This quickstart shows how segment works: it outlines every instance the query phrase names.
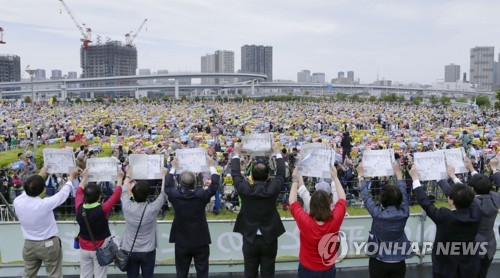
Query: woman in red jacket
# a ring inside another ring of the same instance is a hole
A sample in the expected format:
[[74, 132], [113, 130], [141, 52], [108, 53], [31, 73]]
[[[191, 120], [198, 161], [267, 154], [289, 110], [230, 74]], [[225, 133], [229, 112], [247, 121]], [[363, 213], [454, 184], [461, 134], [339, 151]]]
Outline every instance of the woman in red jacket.
[[291, 206], [291, 212], [297, 224], [300, 231], [300, 242], [299, 265], [298, 271], [299, 277], [335, 277], [336, 270], [335, 265], [337, 248], [330, 248], [333, 240], [338, 239], [337, 234], [343, 221], [346, 209], [346, 196], [342, 186], [338, 178], [336, 168], [332, 166], [330, 172], [334, 181], [339, 200], [334, 204], [332, 210], [332, 198], [324, 191], [319, 190], [314, 192], [311, 197], [309, 214], [304, 211], [297, 199], [297, 195], [299, 180], [303, 178], [298, 175], [297, 167], [293, 173], [293, 181], [289, 197], [289, 202]]

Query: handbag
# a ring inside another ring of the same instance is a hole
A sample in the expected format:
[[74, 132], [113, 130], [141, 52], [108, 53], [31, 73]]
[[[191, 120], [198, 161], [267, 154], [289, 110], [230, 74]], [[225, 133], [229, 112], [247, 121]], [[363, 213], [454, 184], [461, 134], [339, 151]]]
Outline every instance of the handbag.
[[85, 209], [83, 209], [83, 211], [82, 215], [84, 219], [85, 223], [93, 244], [95, 249], [96, 249], [96, 255], [98, 262], [100, 266], [106, 266], [113, 262], [116, 253], [118, 249], [118, 247], [114, 241], [112, 236], [108, 243], [105, 247], [97, 247], [93, 234], [88, 221]]
[[146, 205], [141, 216], [141, 217], [135, 236], [129, 253], [127, 254], [122, 250], [121, 249], [116, 252], [114, 261], [116, 266], [122, 271], [127, 271], [128, 267], [128, 263], [135, 244], [136, 240], [140, 227], [142, 223], [143, 217], [148, 204], [146, 204]]

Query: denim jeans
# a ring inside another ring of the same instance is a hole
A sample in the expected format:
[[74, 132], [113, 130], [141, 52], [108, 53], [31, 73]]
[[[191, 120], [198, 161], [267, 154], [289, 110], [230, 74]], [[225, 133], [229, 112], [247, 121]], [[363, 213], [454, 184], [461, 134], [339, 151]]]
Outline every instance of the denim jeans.
[[316, 271], [310, 270], [306, 268], [299, 263], [298, 272], [298, 276], [301, 278], [335, 278], [336, 273], [336, 269], [334, 264], [330, 269], [323, 271]]
[[132, 252], [129, 261], [127, 272], [127, 277], [131, 278], [139, 277], [139, 271], [141, 270], [143, 278], [152, 278], [154, 274], [154, 270], [156, 257], [156, 249], [149, 252]]

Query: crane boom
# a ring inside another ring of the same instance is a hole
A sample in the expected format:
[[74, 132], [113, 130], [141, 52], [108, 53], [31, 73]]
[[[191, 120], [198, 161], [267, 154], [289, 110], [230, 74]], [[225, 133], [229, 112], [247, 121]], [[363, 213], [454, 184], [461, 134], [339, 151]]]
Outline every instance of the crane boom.
[[86, 49], [88, 48], [88, 44], [93, 41], [91, 41], [91, 28], [86, 27], [85, 29], [80, 25], [67, 5], [63, 0], [59, 0], [70, 17], [75, 25], [78, 29], [83, 37], [81, 40], [83, 43], [83, 48]]
[[137, 36], [140, 31], [141, 31], [145, 24], [148, 20], [149, 19], [144, 19], [140, 26], [139, 27], [133, 35], [132, 37], [129, 36], [133, 33], [131, 32], [130, 32], [125, 35], [126, 39], [126, 46], [131, 47], [133, 46], [133, 42]]

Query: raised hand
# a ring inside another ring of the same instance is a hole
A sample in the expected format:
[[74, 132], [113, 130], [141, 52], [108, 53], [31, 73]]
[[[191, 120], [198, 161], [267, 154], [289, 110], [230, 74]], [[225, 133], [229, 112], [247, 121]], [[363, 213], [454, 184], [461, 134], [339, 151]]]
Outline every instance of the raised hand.
[[402, 176], [402, 172], [400, 168], [400, 164], [397, 162], [392, 162], [392, 167], [395, 173], [397, 180], [402, 180], [403, 174]]
[[332, 179], [338, 178], [338, 173], [336, 168], [333, 164], [330, 168], [330, 173], [332, 177]]
[[357, 167], [356, 168], [357, 174], [358, 172], [358, 177], [363, 177], [364, 175], [364, 169], [362, 163], [359, 163]]
[[[121, 181], [122, 183], [124, 177], [124, 173], [120, 167], [118, 167], [117, 178], [117, 182], [121, 184]], [[128, 165], [127, 167], [129, 167]]]
[[243, 144], [241, 143], [235, 143], [235, 145], [233, 149], [234, 153], [238, 155], [241, 155], [241, 151], [243, 147]]
[[412, 180], [419, 180], [419, 174], [415, 165], [413, 165], [409, 173], [412, 178]]
[[282, 152], [281, 151], [281, 150], [279, 146], [275, 143], [273, 143], [272, 147], [273, 153], [277, 154]]
[[495, 170], [498, 169], [499, 160], [496, 158], [494, 158], [490, 160], [489, 165], [491, 169], [491, 170]]
[[171, 164], [173, 168], [178, 168], [179, 164], [178, 160], [176, 159], [178, 158], [174, 158], [171, 163]]
[[472, 164], [472, 163], [469, 158], [466, 158], [464, 162], [465, 162], [465, 165], [467, 169], [471, 172], [475, 170]]
[[47, 170], [48, 170], [47, 166], [43, 166], [45, 167], [42, 167], [39, 173], [40, 176], [45, 176], [47, 174]]
[[447, 167], [447, 173], [451, 178], [455, 178], [456, 177], [455, 173], [455, 169], [452, 165], [448, 164]]
[[126, 176], [130, 177], [132, 174], [132, 167], [131, 165], [127, 165], [125, 169]]
[[74, 178], [75, 180], [76, 178], [81, 171], [83, 170], [78, 167], [76, 167], [70, 172], [68, 180], [72, 182], [73, 182]]
[[298, 172], [298, 167], [295, 167], [295, 168], [292, 174], [292, 178], [294, 182], [299, 182], [300, 178], [300, 176]]
[[207, 155], [206, 157], [207, 165], [210, 167], [215, 167], [215, 161], [211, 156]]

